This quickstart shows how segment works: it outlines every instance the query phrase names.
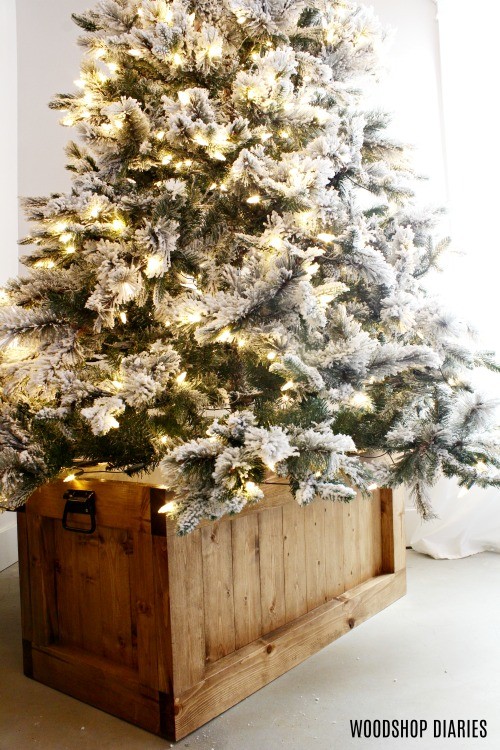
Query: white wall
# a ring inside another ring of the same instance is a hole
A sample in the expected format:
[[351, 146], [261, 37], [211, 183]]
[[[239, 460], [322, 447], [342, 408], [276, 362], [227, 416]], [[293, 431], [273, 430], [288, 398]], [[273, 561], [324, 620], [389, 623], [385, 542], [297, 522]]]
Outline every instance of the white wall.
[[[6, 107], [0, 118], [0, 162], [1, 166], [0, 195], [0, 225], [2, 229], [2, 237], [0, 249], [0, 286], [17, 274], [17, 165], [16, 161], [17, 143], [17, 123], [16, 110], [17, 88], [16, 45], [16, 17], [15, 0], [0, 0], [0, 77], [2, 97]], [[17, 560], [16, 532], [16, 517], [10, 513], [2, 513], [0, 517], [0, 571]]]

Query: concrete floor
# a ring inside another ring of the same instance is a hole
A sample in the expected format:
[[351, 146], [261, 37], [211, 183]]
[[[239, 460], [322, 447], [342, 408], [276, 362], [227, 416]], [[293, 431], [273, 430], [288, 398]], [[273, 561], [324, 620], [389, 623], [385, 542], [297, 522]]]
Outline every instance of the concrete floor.
[[[462, 560], [436, 561], [409, 551], [408, 560], [408, 595], [352, 632], [180, 742], [175, 747], [196, 750], [305, 750], [331, 750], [417, 747], [421, 750], [475, 749], [499, 750], [500, 738], [500, 555], [486, 553]], [[15, 565], [0, 574], [0, 750], [91, 750], [163, 750], [174, 745], [23, 677], [21, 669], [20, 626], [17, 569]], [[351, 739], [349, 719], [396, 719], [427, 719], [430, 727], [422, 739]], [[484, 739], [434, 739], [432, 719], [487, 719], [489, 735]]]

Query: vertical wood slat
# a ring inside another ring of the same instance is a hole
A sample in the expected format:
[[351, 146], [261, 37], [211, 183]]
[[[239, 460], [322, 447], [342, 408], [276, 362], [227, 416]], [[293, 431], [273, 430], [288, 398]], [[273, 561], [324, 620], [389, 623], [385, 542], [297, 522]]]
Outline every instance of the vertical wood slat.
[[23, 640], [31, 642], [33, 639], [30, 571], [27, 520], [25, 508], [17, 513], [17, 525], [19, 568], [22, 636]]
[[258, 513], [260, 558], [261, 615], [262, 619], [262, 633], [266, 634], [283, 625], [286, 620], [285, 595], [285, 582], [283, 552], [284, 548], [283, 535], [283, 518], [282, 507], [275, 507]]
[[75, 606], [75, 598], [78, 605], [78, 567], [76, 537], [74, 533], [55, 531], [55, 562], [57, 597], [57, 611], [59, 630], [59, 641], [63, 644], [73, 645], [82, 648], [83, 642], [82, 625], [79, 606]]
[[[172, 612], [175, 608], [176, 601], [171, 587], [175, 583], [169, 581], [169, 552], [166, 539], [159, 536], [153, 536], [152, 540], [153, 562], [153, 581], [155, 596], [155, 618], [158, 660], [158, 687], [160, 692], [173, 696], [173, 644], [176, 633], [172, 626]], [[186, 651], [189, 646], [181, 640], [176, 647], [179, 651], [180, 664], [184, 665], [186, 658]], [[196, 653], [192, 657], [196, 659]], [[189, 616], [185, 619], [189, 620]]]
[[373, 561], [373, 575], [378, 577], [382, 572], [382, 530], [381, 507], [381, 491], [378, 490], [372, 493], [371, 508], [371, 517], [369, 533], [371, 534], [372, 541]]
[[344, 559], [343, 563], [344, 575], [344, 582], [345, 590], [352, 588], [358, 583], [360, 576], [360, 569], [358, 553], [358, 512], [359, 494], [355, 499], [344, 506], [343, 521], [343, 537], [344, 543], [343, 547]]
[[380, 488], [381, 516], [382, 558], [382, 572], [387, 573], [396, 572], [405, 568], [406, 554], [405, 541], [403, 493], [398, 491], [392, 492], [390, 489]]
[[344, 555], [343, 551], [344, 545], [343, 515], [346, 510], [342, 502], [334, 501], [328, 503], [327, 512], [325, 515], [325, 569], [327, 597], [330, 599], [338, 596], [345, 591], [344, 578]]
[[325, 501], [317, 500], [305, 508], [306, 567], [307, 587], [307, 606], [308, 612], [324, 603], [326, 595], [325, 541]]
[[[168, 558], [168, 583], [161, 584], [162, 592], [168, 591], [171, 629], [171, 650], [175, 657], [172, 675], [174, 691], [178, 694], [203, 678], [205, 667], [205, 610], [217, 610], [218, 604], [210, 599], [204, 599], [204, 579], [205, 575], [215, 578], [218, 574], [217, 570], [203, 568], [202, 549], [202, 531], [198, 529], [183, 537], [155, 538], [154, 543], [158, 549], [162, 545]], [[168, 603], [164, 596], [164, 606], [163, 623], [168, 615], [166, 609]], [[163, 659], [160, 652], [160, 667], [163, 667]], [[234, 629], [234, 615], [231, 611], [232, 624]], [[173, 658], [168, 654], [167, 659]]]
[[256, 514], [235, 519], [231, 521], [232, 533], [233, 581], [235, 622], [235, 648], [238, 649], [261, 636], [262, 631], [260, 567], [259, 532], [258, 518]]
[[231, 542], [232, 526], [227, 520], [202, 527], [201, 532], [203, 564], [203, 581], [204, 597], [206, 602], [205, 617], [206, 661], [214, 662], [235, 650], [234, 597], [232, 576], [232, 546]]
[[33, 637], [33, 645], [43, 646], [51, 643], [57, 639], [58, 635], [57, 609], [55, 579], [53, 524], [51, 520], [27, 512], [27, 521], [28, 541], [30, 552], [30, 570]]
[[153, 575], [153, 546], [151, 533], [134, 532], [133, 536], [134, 554], [134, 559], [130, 569], [131, 593], [131, 608], [135, 616], [137, 632], [137, 655], [139, 678], [141, 686], [159, 691], [158, 670], [157, 627], [156, 620], [155, 593]]
[[372, 510], [371, 505], [373, 498], [366, 498], [361, 495], [357, 497], [358, 507], [358, 544], [359, 566], [359, 578], [358, 583], [368, 580], [373, 574], [373, 549], [371, 529], [371, 524]]
[[132, 621], [130, 595], [129, 557], [133, 551], [132, 539], [126, 530], [104, 528], [99, 535], [99, 562], [101, 589], [101, 611], [103, 655], [111, 660], [130, 666], [134, 666], [135, 659], [133, 654], [132, 633]]
[[305, 537], [305, 508], [300, 507], [296, 502], [289, 502], [283, 508], [284, 564], [285, 617], [288, 623], [307, 612], [306, 548]]
[[[75, 572], [77, 573], [76, 586], [76, 591], [73, 591], [73, 602], [75, 594], [81, 623], [82, 648], [92, 653], [100, 655], [103, 651], [102, 604], [100, 584], [101, 577], [99, 553], [99, 543], [97, 537], [72, 534], [76, 542]], [[71, 607], [71, 600], [66, 602], [66, 606]]]

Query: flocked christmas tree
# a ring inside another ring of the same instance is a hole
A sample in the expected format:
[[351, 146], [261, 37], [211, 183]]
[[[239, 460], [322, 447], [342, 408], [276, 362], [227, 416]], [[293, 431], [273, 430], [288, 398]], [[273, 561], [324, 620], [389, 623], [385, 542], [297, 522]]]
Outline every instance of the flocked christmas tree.
[[[417, 209], [412, 200], [412, 176], [402, 148], [387, 137], [387, 116], [365, 109], [363, 92], [372, 85], [381, 33], [371, 13], [351, 2], [319, 0], [102, 0], [94, 9], [74, 19], [84, 31], [80, 41], [85, 51], [77, 93], [56, 96], [52, 106], [63, 111], [62, 125], [76, 128], [79, 138], [67, 146], [68, 168], [74, 173], [72, 192], [24, 202], [34, 230], [23, 242], [34, 247], [25, 260], [30, 276], [11, 281], [3, 292], [0, 322], [2, 334], [1, 500], [6, 507], [18, 507], [38, 485], [54, 477], [78, 473], [80, 462], [106, 462], [108, 467], [132, 472], [162, 466], [165, 484], [177, 490], [174, 514], [183, 533], [203, 519], [235, 511], [263, 496], [258, 484], [269, 470], [288, 478], [299, 503], [306, 504], [316, 497], [346, 500], [375, 482], [408, 483], [424, 516], [431, 513], [424, 490], [442, 471], [466, 484], [499, 484], [499, 438], [492, 426], [494, 404], [474, 393], [463, 372], [480, 365], [493, 366], [491, 356], [474, 350], [467, 327], [450, 317], [423, 289], [422, 279], [446, 244], [432, 240], [438, 214]], [[361, 456], [389, 454], [389, 469], [373, 469]]]

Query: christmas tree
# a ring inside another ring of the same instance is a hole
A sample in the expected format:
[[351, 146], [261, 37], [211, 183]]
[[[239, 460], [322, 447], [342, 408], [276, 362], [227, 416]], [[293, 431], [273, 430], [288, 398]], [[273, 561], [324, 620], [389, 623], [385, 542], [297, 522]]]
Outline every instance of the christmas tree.
[[[62, 124], [76, 130], [79, 137], [67, 145], [67, 168], [73, 172], [72, 192], [24, 201], [33, 229], [23, 243], [32, 247], [24, 262], [30, 275], [11, 281], [2, 293], [0, 313], [2, 402], [0, 475], [3, 507], [16, 508], [44, 481], [78, 474], [86, 461], [133, 473], [161, 467], [166, 485], [177, 492], [172, 511], [181, 532], [191, 531], [202, 518], [236, 512], [263, 496], [259, 484], [269, 471], [287, 477], [298, 502], [352, 499], [357, 487], [367, 493], [374, 482], [409, 483], [423, 516], [432, 514], [424, 490], [440, 473], [457, 476], [462, 484], [499, 485], [499, 437], [493, 425], [495, 404], [474, 391], [463, 373], [478, 366], [495, 367], [491, 354], [476, 350], [467, 326], [451, 317], [425, 291], [422, 280], [448, 242], [434, 240], [440, 212], [418, 209], [413, 198], [413, 176], [404, 148], [387, 136], [388, 117], [380, 111], [366, 111], [364, 92], [373, 84], [382, 33], [371, 12], [355, 3], [331, 0], [101, 0], [95, 8], [73, 19], [84, 30], [79, 42], [85, 50], [76, 93], [58, 95], [50, 106], [63, 111]], [[363, 456], [390, 455], [389, 467], [371, 466]]]

